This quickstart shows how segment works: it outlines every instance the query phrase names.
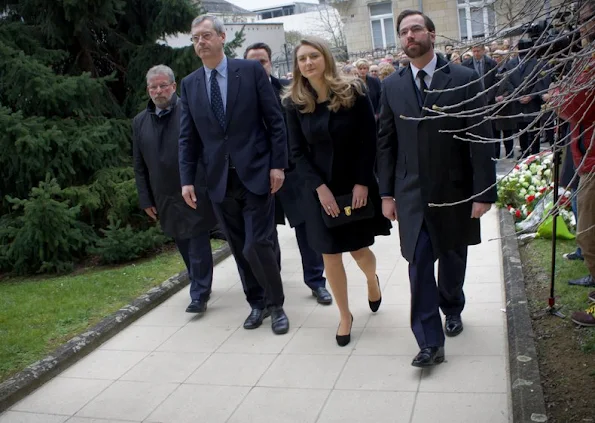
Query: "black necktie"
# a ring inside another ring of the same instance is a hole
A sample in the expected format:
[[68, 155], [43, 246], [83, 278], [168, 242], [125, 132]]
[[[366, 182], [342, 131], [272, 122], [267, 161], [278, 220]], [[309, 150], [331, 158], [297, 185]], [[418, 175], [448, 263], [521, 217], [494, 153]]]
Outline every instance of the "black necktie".
[[476, 69], [479, 75], [479, 76], [483, 76], [483, 64], [481, 60], [477, 61], [476, 60], [476, 65], [477, 69]]
[[226, 128], [225, 127], [225, 114], [223, 102], [221, 93], [219, 85], [216, 77], [218, 73], [214, 68], [211, 72], [210, 82], [211, 92], [211, 104], [212, 110], [222, 129]]
[[419, 87], [422, 101], [422, 106], [425, 102], [426, 98], [426, 91], [428, 88], [425, 81], [425, 76], [426, 78], [427, 74], [424, 70], [419, 70], [417, 74], [417, 78], [419, 79], [420, 83]]

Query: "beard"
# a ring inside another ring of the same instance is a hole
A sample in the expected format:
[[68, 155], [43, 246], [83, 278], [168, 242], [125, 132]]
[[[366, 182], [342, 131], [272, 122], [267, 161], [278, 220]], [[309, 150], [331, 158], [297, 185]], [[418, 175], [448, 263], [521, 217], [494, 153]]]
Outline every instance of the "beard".
[[171, 97], [163, 96], [158, 96], [154, 98], [152, 98], [154, 104], [158, 107], [162, 109], [166, 108], [170, 105], [171, 99]]
[[432, 48], [432, 44], [430, 38], [420, 41], [415, 44], [408, 46], [403, 46], [403, 50], [408, 57], [412, 59], [415, 59], [424, 55]]

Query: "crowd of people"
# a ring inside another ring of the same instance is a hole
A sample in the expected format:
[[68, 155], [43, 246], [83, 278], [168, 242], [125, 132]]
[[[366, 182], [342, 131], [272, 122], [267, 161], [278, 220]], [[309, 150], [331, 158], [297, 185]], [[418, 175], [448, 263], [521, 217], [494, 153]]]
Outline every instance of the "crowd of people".
[[[480, 219], [496, 200], [495, 157], [499, 156], [500, 144], [468, 142], [455, 135], [460, 130], [488, 140], [500, 131], [509, 155], [513, 149], [507, 142], [519, 136], [522, 155], [532, 151], [529, 122], [509, 119], [516, 127], [507, 129], [475, 113], [423, 120], [436, 115], [432, 108], [458, 107], [463, 112], [481, 110], [505, 100], [515, 85], [527, 90], [519, 103], [520, 110], [527, 110], [548, 99], [540, 95], [548, 81], [527, 83], [524, 78], [542, 65], [519, 52], [516, 58], [505, 50], [508, 45], [474, 46], [468, 59], [456, 65], [457, 49], [435, 52], [436, 27], [430, 18], [417, 10], [405, 10], [399, 15], [396, 27], [404, 56], [373, 61], [363, 58], [348, 65], [336, 62], [326, 41], [307, 37], [294, 48], [291, 79], [273, 76], [270, 47], [260, 42], [247, 47], [243, 59], [231, 59], [224, 55], [225, 27], [218, 17], [199, 16], [191, 24], [192, 43], [204, 66], [182, 79], [178, 97], [174, 73], [167, 65], [154, 66], [147, 72], [148, 107], [134, 119], [134, 163], [141, 206], [152, 219], [159, 220], [165, 233], [174, 238], [189, 271], [191, 302], [186, 312], [205, 314], [214, 277], [208, 233], [217, 223], [225, 235], [236, 263], [250, 311], [243, 328], [256, 329], [270, 316], [272, 332], [279, 335], [289, 332], [290, 319], [285, 312], [280, 249], [275, 225], [289, 223], [294, 229], [302, 260], [304, 283], [321, 305], [336, 303], [339, 314], [336, 342], [340, 347], [350, 343], [353, 317], [350, 311], [343, 253], [351, 254], [367, 282], [370, 312], [378, 312], [382, 302], [381, 284], [376, 271], [376, 258], [370, 247], [378, 236], [389, 236], [393, 222], [398, 220], [402, 254], [408, 262], [411, 293], [411, 327], [420, 348], [411, 365], [424, 368], [443, 362], [445, 336], [456, 336], [463, 331], [464, 284], [468, 246], [480, 243]], [[586, 259], [593, 252], [580, 241]], [[433, 207], [429, 204], [450, 204], [446, 207]], [[433, 268], [438, 260], [438, 278]]]

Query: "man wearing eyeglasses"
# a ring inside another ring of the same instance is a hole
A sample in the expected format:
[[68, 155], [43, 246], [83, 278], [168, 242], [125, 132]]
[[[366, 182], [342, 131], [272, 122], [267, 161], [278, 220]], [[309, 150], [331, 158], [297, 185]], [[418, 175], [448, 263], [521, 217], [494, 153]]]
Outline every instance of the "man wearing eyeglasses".
[[[481, 243], [479, 218], [485, 214], [496, 200], [495, 167], [492, 157], [493, 147], [490, 143], [477, 143], [456, 139], [455, 135], [468, 138], [467, 132], [487, 138], [492, 138], [491, 124], [480, 117], [459, 117], [449, 116], [433, 119], [437, 114], [434, 109], [459, 113], [483, 108], [486, 104], [485, 96], [476, 96], [484, 89], [475, 70], [449, 63], [434, 52], [435, 26], [431, 19], [419, 11], [405, 10], [398, 16], [397, 29], [404, 51], [411, 60], [410, 65], [394, 73], [383, 81], [377, 160], [383, 215], [391, 220], [398, 220], [402, 254], [409, 263], [409, 273], [411, 292], [411, 325], [420, 349], [411, 365], [418, 367], [428, 367], [444, 361], [445, 335], [456, 336], [464, 330], [461, 316], [465, 303], [463, 288], [466, 268], [467, 246]], [[435, 260], [439, 261], [437, 287], [434, 269]], [[443, 332], [440, 310], [447, 316]], [[457, 204], [443, 207], [431, 207], [431, 204]], [[422, 120], [408, 120], [404, 117], [416, 118]], [[448, 134], [442, 130], [455, 131]]]
[[218, 18], [209, 15], [196, 17], [191, 26], [192, 40], [196, 54], [202, 59], [203, 66], [186, 77], [181, 84], [182, 109], [179, 154], [182, 194], [187, 204], [192, 207], [199, 207], [193, 183], [198, 163], [203, 163], [206, 169], [206, 187], [214, 204], [214, 208], [244, 281], [256, 281], [263, 289], [249, 289], [252, 283], [244, 283], [246, 298], [252, 310], [244, 324], [244, 329], [254, 329], [260, 326], [266, 317], [271, 316], [272, 331], [276, 334], [288, 333], [289, 321], [283, 309], [284, 297], [281, 276], [274, 249], [274, 195], [284, 183], [284, 170], [288, 165], [288, 156], [285, 126], [280, 106], [263, 67], [257, 61], [229, 59], [223, 54], [226, 35], [224, 25]]
[[195, 210], [186, 204], [180, 193], [179, 180], [178, 148], [179, 124], [181, 108], [179, 99], [176, 94], [176, 86], [174, 74], [170, 67], [159, 65], [150, 69], [146, 76], [148, 93], [150, 97], [147, 108], [136, 116], [133, 121], [133, 151], [135, 176], [140, 206], [151, 219], [158, 220], [164, 233], [174, 239], [188, 271], [191, 301], [185, 312], [201, 314], [205, 313], [211, 290], [213, 271], [213, 265], [209, 234], [216, 222], [208, 195], [205, 189], [201, 189], [204, 171], [197, 171], [193, 183], [200, 208]]

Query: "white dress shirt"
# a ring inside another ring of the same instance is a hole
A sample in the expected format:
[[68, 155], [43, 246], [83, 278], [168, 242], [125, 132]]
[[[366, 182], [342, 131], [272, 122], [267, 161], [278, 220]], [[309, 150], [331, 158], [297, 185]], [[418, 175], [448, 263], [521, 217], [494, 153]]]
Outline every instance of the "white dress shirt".
[[[426, 73], [424, 80], [428, 89], [431, 85], [432, 79], [436, 69], [437, 63], [437, 57], [435, 53], [431, 60], [423, 69]], [[420, 69], [416, 67], [412, 62], [411, 64], [411, 68], [413, 76], [414, 82], [419, 90], [420, 88], [420, 83], [418, 77], [417, 79], [417, 74]]]

